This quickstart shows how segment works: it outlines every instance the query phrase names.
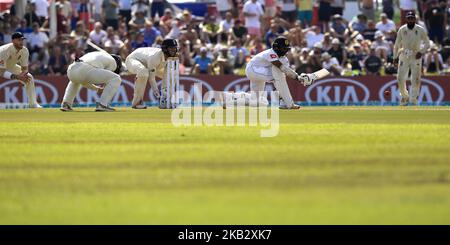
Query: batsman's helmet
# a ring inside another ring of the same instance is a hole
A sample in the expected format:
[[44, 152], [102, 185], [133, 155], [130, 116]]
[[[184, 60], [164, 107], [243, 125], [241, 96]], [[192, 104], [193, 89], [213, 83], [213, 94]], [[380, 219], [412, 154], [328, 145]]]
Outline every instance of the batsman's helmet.
[[115, 54], [111, 54], [111, 55], [114, 59], [116, 63], [116, 70], [114, 72], [117, 74], [119, 74], [121, 70], [122, 66], [122, 61], [120, 56]]
[[289, 40], [285, 37], [281, 36], [275, 39], [272, 44], [272, 48], [276, 54], [280, 57], [285, 55], [290, 49], [291, 48]]
[[169, 57], [176, 57], [178, 52], [178, 44], [176, 40], [177, 39], [166, 39], [162, 41], [161, 48], [164, 54], [165, 54]]

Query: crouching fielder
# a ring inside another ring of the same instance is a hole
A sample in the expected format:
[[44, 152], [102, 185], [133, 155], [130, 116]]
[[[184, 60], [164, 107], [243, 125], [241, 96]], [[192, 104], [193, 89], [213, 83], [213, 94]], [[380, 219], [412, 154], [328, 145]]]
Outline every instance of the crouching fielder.
[[30, 108], [41, 108], [41, 106], [37, 103], [35, 89], [35, 85], [33, 76], [28, 72], [28, 65], [29, 53], [28, 49], [24, 47], [23, 40], [26, 38], [19, 32], [17, 32], [12, 35], [12, 43], [7, 44], [0, 46], [0, 75], [7, 79], [17, 79], [20, 83], [24, 84], [26, 92], [28, 99], [28, 103]]
[[156, 76], [163, 78], [166, 61], [169, 57], [178, 57], [178, 45], [176, 39], [166, 39], [161, 43], [161, 48], [147, 47], [139, 48], [132, 52], [126, 59], [125, 63], [129, 72], [136, 75], [135, 81], [134, 96], [132, 102], [132, 109], [147, 109], [143, 101], [147, 82], [149, 81], [155, 97], [159, 99], [160, 96], [156, 81]]
[[251, 102], [247, 103], [251, 106], [268, 106], [267, 98], [263, 97], [266, 82], [273, 82], [273, 83], [281, 98], [285, 104], [285, 108], [290, 109], [297, 109], [300, 107], [295, 104], [291, 95], [286, 79], [286, 75], [300, 82], [301, 81], [305, 86], [310, 84], [314, 81], [314, 77], [308, 74], [302, 74], [299, 76], [294, 70], [290, 68], [288, 59], [285, 56], [290, 49], [290, 42], [284, 37], [277, 37], [272, 44], [272, 48], [264, 51], [254, 56], [246, 66], [246, 75], [250, 81], [250, 90], [258, 95], [257, 102]]
[[[81, 87], [82, 86], [96, 91], [103, 90], [100, 100], [97, 103], [95, 111], [115, 111], [115, 109], [110, 107], [109, 104], [116, 93], [121, 83], [121, 78], [118, 74], [120, 73], [122, 66], [121, 58], [117, 55], [111, 54], [101, 51], [96, 51], [85, 54], [69, 66], [67, 70], [67, 75], [70, 81], [66, 89], [61, 108], [62, 111], [72, 111], [72, 104]], [[94, 84], [96, 84], [107, 84], [102, 88]]]
[[416, 17], [413, 11], [407, 13], [406, 17], [407, 21], [407, 24], [403, 25], [398, 31], [394, 47], [394, 63], [398, 63], [398, 72], [397, 77], [400, 93], [402, 98], [400, 104], [401, 105], [407, 105], [409, 100], [409, 95], [406, 86], [406, 81], [409, 71], [411, 71], [411, 83], [412, 87], [411, 96], [411, 102], [415, 105], [417, 105], [421, 79], [422, 59], [423, 54], [427, 51], [430, 46], [429, 39], [424, 28], [416, 24]]

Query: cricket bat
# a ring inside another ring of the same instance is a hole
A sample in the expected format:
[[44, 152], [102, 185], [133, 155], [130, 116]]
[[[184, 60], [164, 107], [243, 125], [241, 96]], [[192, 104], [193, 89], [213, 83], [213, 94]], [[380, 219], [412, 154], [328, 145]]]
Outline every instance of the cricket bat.
[[324, 68], [320, 70], [313, 73], [312, 73], [315, 78], [314, 80], [321, 79], [329, 75], [331, 73], [326, 69]]
[[98, 51], [104, 52], [107, 53], [107, 52], [92, 42], [88, 39], [86, 42], [87, 44]]

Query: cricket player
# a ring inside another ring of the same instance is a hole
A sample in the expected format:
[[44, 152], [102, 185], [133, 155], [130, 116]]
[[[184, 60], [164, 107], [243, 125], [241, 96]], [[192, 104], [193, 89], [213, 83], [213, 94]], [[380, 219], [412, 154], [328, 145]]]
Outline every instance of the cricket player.
[[[95, 111], [103, 112], [104, 111], [115, 111], [115, 109], [109, 106], [109, 104], [116, 93], [122, 81], [119, 75], [122, 68], [122, 62], [120, 56], [114, 54], [110, 54], [104, 51], [94, 51], [84, 55], [78, 59], [67, 68], [67, 75], [70, 81], [67, 86], [61, 107], [61, 111], [72, 111], [72, 104], [81, 87], [82, 86], [92, 90], [103, 91], [101, 95], [100, 100], [96, 103], [96, 107]], [[106, 84], [103, 88], [94, 84]]]
[[272, 48], [259, 53], [250, 60], [246, 67], [246, 75], [250, 81], [250, 90], [257, 93], [257, 102], [252, 101], [248, 102], [250, 106], [267, 106], [268, 104], [267, 99], [263, 97], [263, 94], [266, 82], [272, 82], [274, 85], [285, 105], [281, 108], [290, 109], [296, 109], [301, 108], [294, 103], [286, 79], [286, 75], [302, 83], [306, 86], [314, 82], [315, 78], [312, 74], [305, 74], [303, 73], [299, 76], [289, 65], [289, 61], [285, 55], [291, 49], [290, 44], [287, 38], [280, 36], [275, 39], [272, 44]]
[[35, 85], [33, 76], [28, 72], [28, 67], [29, 53], [28, 49], [24, 47], [23, 40], [26, 39], [21, 32], [17, 32], [12, 34], [12, 43], [7, 44], [0, 46], [0, 75], [7, 79], [15, 79], [24, 84], [26, 92], [28, 99], [28, 103], [30, 108], [42, 108], [37, 102], [36, 98]]
[[394, 64], [398, 64], [398, 72], [397, 77], [400, 93], [402, 98], [400, 104], [402, 106], [407, 105], [409, 100], [409, 94], [406, 85], [406, 81], [409, 71], [411, 71], [411, 82], [412, 86], [411, 97], [411, 101], [413, 105], [418, 105], [418, 98], [420, 87], [421, 77], [422, 57], [429, 48], [430, 44], [427, 34], [423, 27], [416, 25], [416, 17], [414, 12], [410, 11], [406, 15], [407, 24], [400, 27], [398, 31], [394, 47]]
[[145, 109], [147, 108], [143, 102], [146, 85], [149, 80], [156, 99], [160, 96], [156, 81], [156, 76], [163, 78], [167, 58], [178, 56], [178, 42], [174, 39], [166, 39], [161, 43], [161, 48], [147, 47], [138, 48], [127, 57], [125, 63], [127, 68], [132, 74], [136, 74], [135, 82], [134, 95], [132, 102], [132, 109]]

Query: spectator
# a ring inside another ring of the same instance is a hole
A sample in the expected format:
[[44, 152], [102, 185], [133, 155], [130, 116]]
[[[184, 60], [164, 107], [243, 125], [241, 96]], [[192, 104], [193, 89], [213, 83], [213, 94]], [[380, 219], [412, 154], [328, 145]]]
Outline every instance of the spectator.
[[225, 18], [220, 22], [219, 27], [218, 34], [219, 32], [219, 43], [224, 42], [228, 42], [228, 38], [232, 29], [233, 25], [234, 27], [234, 22], [232, 18], [232, 14], [231, 12], [227, 12], [225, 15]]
[[105, 17], [106, 26], [109, 27], [109, 26], [113, 27], [114, 31], [118, 29], [118, 6], [119, 8], [118, 0], [104, 0], [102, 4], [102, 6]]
[[28, 35], [28, 41], [27, 39], [31, 59], [35, 59], [41, 50], [43, 50], [49, 41], [48, 35], [44, 34], [46, 33], [41, 31], [38, 23], [34, 23], [33, 26], [33, 32]]
[[131, 50], [133, 51], [138, 48], [151, 46], [149, 44], [145, 42], [144, 35], [144, 33], [142, 32], [138, 32], [136, 38], [136, 40], [131, 42]]
[[305, 73], [310, 73], [314, 72], [311, 67], [308, 63], [309, 57], [309, 52], [308, 48], [302, 48], [300, 52], [299, 56], [296, 60], [295, 58], [296, 64], [296, 71], [298, 74]]
[[12, 40], [12, 32], [11, 27], [9, 23], [5, 23], [7, 24], [4, 24], [2, 32], [0, 32], [0, 39], [1, 37], [0, 43], [7, 44], [5, 43], [10, 43]]
[[375, 26], [375, 23], [371, 20], [369, 20], [367, 24], [367, 28], [361, 33], [366, 40], [374, 41], [375, 37], [375, 32], [377, 32], [377, 30]]
[[305, 28], [311, 24], [312, 18], [313, 0], [297, 0], [297, 18], [303, 23], [303, 27]]
[[78, 20], [84, 22], [85, 26], [89, 28], [90, 27], [91, 17], [90, 18], [91, 3], [90, 4], [89, 0], [80, 0], [80, 2], [78, 5], [78, 10], [77, 8], [78, 16]]
[[90, 6], [92, 10], [90, 11], [92, 14], [92, 19], [96, 22], [98, 22], [102, 20], [102, 6], [103, 0], [90, 0]]
[[171, 21], [171, 26], [170, 31], [165, 37], [165, 38], [169, 38], [178, 39], [181, 33], [179, 26], [179, 20], [175, 19]]
[[230, 54], [229, 49], [226, 47], [222, 47], [219, 52], [218, 56], [214, 65], [219, 70], [218, 75], [225, 75], [234, 74], [233, 70], [234, 66], [234, 61], [235, 61], [234, 57]]
[[343, 70], [343, 69], [340, 65], [337, 59], [331, 56], [329, 53], [325, 52], [321, 54], [322, 62], [322, 67], [330, 71], [331, 74], [336, 76], [340, 76]]
[[72, 6], [70, 2], [70, 1], [63, 0], [59, 0], [59, 5], [61, 6], [62, 12], [62, 13], [64, 16], [68, 21], [71, 20], [72, 14]]
[[310, 53], [307, 61], [307, 65], [311, 70], [313, 72], [322, 69], [321, 57], [322, 51], [322, 46], [320, 43], [316, 43], [315, 45], [314, 43], [313, 49]]
[[307, 46], [308, 48], [312, 48], [316, 42], [317, 43], [322, 42], [323, 38], [324, 38], [324, 34], [322, 34], [319, 27], [317, 26], [312, 26], [307, 32], [305, 37], [307, 42]]
[[196, 74], [194, 75], [200, 74], [204, 74], [213, 75], [213, 71], [212, 62], [211, 58], [207, 57], [207, 49], [206, 47], [202, 47], [200, 50], [200, 56], [196, 56], [194, 60], [194, 67], [191, 71], [191, 74]]
[[280, 30], [279, 26], [275, 24], [271, 24], [270, 29], [266, 34], [264, 38], [266, 41], [266, 45], [267, 47], [271, 47], [272, 42], [279, 36], [280, 36], [284, 33], [280, 33], [279, 30]]
[[245, 3], [243, 9], [244, 14], [245, 18], [245, 26], [247, 29], [250, 36], [250, 41], [253, 40], [258, 37], [261, 37], [261, 23], [260, 19], [261, 17], [264, 13], [261, 4], [255, 0], [250, 0]]
[[337, 38], [334, 38], [332, 41], [332, 45], [328, 52], [332, 57], [336, 58], [341, 66], [344, 67], [347, 61], [347, 54], [346, 50], [342, 48], [342, 46], [340, 42]]
[[247, 39], [247, 35], [248, 31], [246, 27], [243, 26], [241, 21], [238, 18], [236, 21], [235, 19], [235, 24], [232, 28], [232, 30], [231, 34], [233, 40], [237, 40], [238, 39], [242, 41], [244, 43], [246, 43]]
[[385, 40], [384, 41], [384, 37], [382, 33], [383, 32], [377, 31], [375, 35], [375, 39], [376, 39], [372, 44], [372, 48], [374, 48], [377, 56], [381, 58], [382, 60], [387, 61], [389, 55], [390, 56], [392, 53], [393, 44], [389, 42]]
[[67, 34], [69, 30], [70, 27], [68, 19], [67, 19], [63, 13], [62, 5], [58, 4], [56, 5], [57, 17], [57, 33], [60, 34]]
[[108, 26], [110, 27], [107, 27], [107, 36], [105, 40], [104, 41], [105, 50], [109, 53], [115, 54], [119, 54], [120, 50], [124, 47], [124, 43], [121, 41], [117, 35], [115, 35], [114, 30], [112, 26]]
[[332, 36], [328, 32], [324, 34], [324, 37], [321, 43], [322, 47], [322, 51], [323, 50], [325, 51], [330, 49], [332, 45], [331, 43], [332, 39]]
[[161, 32], [158, 30], [153, 26], [153, 22], [149, 21], [147, 21], [145, 25], [144, 34], [144, 41], [150, 46], [152, 46], [154, 43], [157, 37], [161, 36]]
[[243, 48], [241, 40], [237, 39], [236, 41], [235, 39], [235, 46], [230, 49], [231, 55], [236, 58], [234, 63], [235, 65], [235, 68], [239, 68], [243, 67], [250, 55], [249, 51], [244, 47]]
[[366, 75], [380, 75], [380, 70], [383, 65], [383, 63], [381, 59], [376, 55], [375, 48], [371, 47], [370, 50], [370, 52], [368, 56], [364, 61], [364, 68]]
[[370, 20], [374, 21], [375, 19], [375, 8], [379, 8], [378, 7], [378, 1], [375, 1], [376, 5], [376, 7], [374, 5], [374, 0], [358, 0], [358, 8], [361, 12], [362, 14], [366, 16], [368, 20]]
[[143, 14], [146, 16], [148, 16], [148, 10], [150, 7], [149, 0], [133, 0], [131, 6], [131, 13], [132, 17], [136, 12], [140, 11], [145, 13]]
[[160, 18], [159, 23], [160, 30], [163, 36], [170, 32], [171, 27], [171, 24], [173, 20], [173, 15], [172, 11], [168, 8], [164, 11], [164, 15]]
[[345, 0], [334, 0], [331, 4], [331, 15], [335, 15], [338, 14], [342, 16], [345, 6]]
[[67, 67], [67, 63], [68, 65], [67, 59], [63, 53], [62, 55], [61, 49], [62, 48], [58, 46], [54, 46], [52, 54], [49, 59], [48, 71], [50, 75], [61, 75], [66, 73]]
[[[301, 26], [301, 21], [296, 21], [296, 22], [293, 28], [289, 30], [289, 31], [286, 36], [288, 36], [287, 37], [291, 43], [292, 46], [296, 46], [300, 47], [305, 45], [303, 45], [304, 39], [304, 32], [307, 32], [303, 30]], [[269, 45], [268, 47], [270, 47]]]
[[96, 22], [93, 30], [90, 32], [89, 37], [92, 42], [99, 46], [103, 46], [102, 40], [103, 40], [106, 38], [107, 34], [102, 28], [103, 27], [101, 22]]
[[390, 19], [389, 19], [387, 14], [385, 13], [381, 13], [380, 16], [380, 21], [376, 24], [375, 28], [383, 33], [387, 40], [394, 41], [396, 34], [396, 26], [394, 22]]
[[152, 0], [151, 7], [151, 17], [153, 21], [157, 13], [160, 19], [163, 15], [164, 13], [164, 0]]
[[392, 20], [394, 16], [394, 5], [393, 1], [395, 0], [382, 0], [382, 12], [386, 14], [387, 18], [388, 18]]
[[366, 57], [366, 55], [362, 50], [361, 44], [357, 43], [353, 45], [353, 51], [352, 49], [348, 56], [348, 59], [350, 63], [352, 71], [358, 73], [356, 74], [360, 74], [364, 66], [364, 60]]
[[147, 20], [145, 17], [144, 12], [141, 11], [137, 11], [133, 17], [129, 22], [128, 24], [130, 28], [137, 30], [144, 28]]
[[[119, 15], [125, 18], [126, 23], [130, 23], [128, 22], [130, 21], [132, 16], [131, 12], [132, 4], [132, 0], [119, 0]], [[145, 15], [145, 12], [144, 13]]]
[[398, 1], [399, 5], [398, 6], [400, 10], [400, 19], [401, 21], [400, 25], [402, 25], [406, 24], [406, 13], [410, 11], [415, 11], [414, 0], [400, 0]]
[[27, 20], [23, 19], [20, 22], [20, 24], [16, 30], [16, 32], [20, 32], [26, 37], [28, 37], [29, 34], [33, 32], [33, 28], [30, 26], [31, 27], [27, 27]]
[[40, 18], [36, 15], [35, 10], [36, 12], [36, 6], [35, 2], [30, 2], [27, 6], [27, 11], [25, 15], [24, 14], [24, 19], [25, 19], [27, 24], [26, 26], [31, 28], [33, 23], [38, 23], [40, 27], [43, 23]]
[[438, 52], [438, 47], [434, 44], [433, 44], [430, 49], [427, 53], [424, 58], [424, 64], [425, 72], [427, 73], [431, 73], [440, 74], [443, 69], [444, 63], [442, 55]]
[[356, 31], [360, 33], [362, 33], [367, 27], [367, 18], [366, 16], [362, 14], [358, 14], [356, 20], [352, 20], [349, 25], [350, 25], [351, 29], [351, 31]]
[[432, 0], [431, 2], [431, 6], [425, 13], [425, 22], [430, 40], [435, 42], [441, 44], [444, 38], [444, 36], [446, 25], [445, 14], [446, 16], [446, 8], [441, 8], [438, 3], [437, 0]]
[[281, 15], [283, 19], [287, 21], [291, 24], [293, 25], [297, 18], [297, 8], [295, 4], [295, 0], [282, 0], [282, 13]]
[[40, 21], [41, 24], [45, 22], [48, 17], [48, 12], [49, 4], [47, 0], [33, 0], [36, 6], [35, 12], [38, 17], [39, 17]]
[[275, 0], [266, 0], [264, 1], [265, 3], [264, 8], [265, 12], [265, 16], [269, 19], [273, 18], [276, 15], [277, 11], [277, 1]]
[[79, 48], [86, 48], [86, 41], [89, 36], [89, 32], [86, 30], [85, 25], [83, 21], [78, 21], [76, 25], [76, 29], [71, 32], [70, 36], [72, 37], [76, 47]]
[[340, 14], [335, 14], [332, 19], [331, 25], [330, 28], [330, 32], [333, 36], [334, 37], [339, 39], [339, 40], [343, 42], [345, 41], [348, 34], [347, 28], [347, 24], [344, 21], [344, 20]]
[[327, 32], [329, 27], [329, 23], [331, 15], [331, 2], [332, 4], [333, 0], [318, 0], [319, 2], [319, 8], [318, 13], [319, 21], [321, 25], [321, 28], [325, 31], [323, 32]]
[[219, 27], [220, 26], [216, 23], [216, 19], [213, 15], [206, 18], [205, 17], [205, 21], [203, 25], [202, 32], [204, 36], [203, 38], [209, 43], [216, 44], [218, 43]]
[[[232, 9], [233, 4], [231, 0], [216, 0], [216, 6], [217, 10], [219, 13], [222, 20], [224, 20], [226, 17], [227, 13], [231, 11]], [[232, 18], [232, 15], [231, 16]]]

